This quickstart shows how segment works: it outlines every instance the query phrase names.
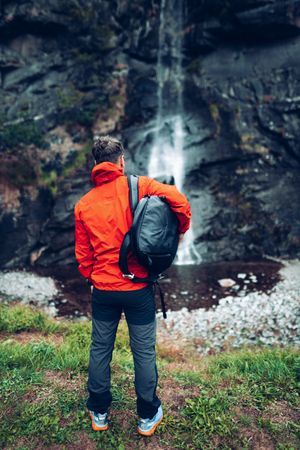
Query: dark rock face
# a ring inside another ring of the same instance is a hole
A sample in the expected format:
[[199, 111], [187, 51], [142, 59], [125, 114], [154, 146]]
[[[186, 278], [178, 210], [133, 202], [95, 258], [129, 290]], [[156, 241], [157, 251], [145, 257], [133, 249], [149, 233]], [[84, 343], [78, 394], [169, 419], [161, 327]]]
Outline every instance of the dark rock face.
[[0, 264], [4, 268], [32, 263], [41, 264], [64, 263], [68, 258], [74, 260], [73, 206], [84, 191], [89, 189], [89, 172], [92, 165], [90, 159], [84, 175], [80, 175], [90, 148], [93, 135], [117, 130], [120, 125], [125, 95], [127, 65], [122, 48], [126, 33], [117, 21], [122, 19], [121, 6], [117, 2], [93, 0], [61, 0], [25, 1], [3, 1], [0, 8], [0, 88], [1, 94], [0, 115], [0, 164], [6, 164], [7, 170], [0, 169], [0, 179], [1, 191], [0, 206], [3, 211], [0, 216], [1, 238], [3, 242]]
[[[128, 151], [127, 164], [128, 172], [146, 173], [152, 140], [148, 131], [153, 126], [158, 105], [156, 70], [160, 1], [96, 0], [25, 0], [21, 2], [5, 0], [0, 8], [0, 88], [2, 101], [0, 107], [0, 161], [12, 161], [9, 176], [0, 169], [1, 193], [0, 204], [1, 268], [27, 264], [48, 265], [74, 262], [73, 207], [77, 200], [90, 189], [91, 158], [86, 158], [94, 135], [111, 133], [122, 138]], [[295, 257], [300, 255], [300, 153], [298, 140], [300, 99], [299, 94], [300, 0], [229, 0], [186, 0], [183, 36], [185, 161], [185, 191], [192, 204], [195, 244], [204, 261], [228, 260], [263, 255]]]
[[[260, 1], [252, 2], [232, 3], [231, 7], [217, 18], [218, 24], [209, 29], [209, 37], [215, 47], [186, 62], [186, 109], [193, 116], [201, 116], [195, 120], [199, 125], [207, 110], [211, 113], [213, 133], [202, 144], [189, 147], [190, 156], [186, 160], [193, 161], [194, 167], [187, 170], [188, 191], [200, 198], [194, 202], [201, 204], [202, 191], [213, 197], [210, 202], [216, 206], [206, 214], [195, 217], [195, 229], [200, 253], [209, 259], [212, 253], [216, 259], [220, 256], [226, 259], [242, 256], [261, 255], [298, 256], [300, 248], [300, 198], [299, 194], [300, 180], [299, 170], [300, 156], [298, 141], [299, 115], [297, 110], [299, 83], [299, 38], [300, 2]], [[207, 32], [212, 19], [208, 17], [199, 25]], [[205, 125], [200, 134], [208, 135]], [[191, 18], [193, 15], [193, 2], [191, 2]], [[187, 35], [187, 53], [189, 39]]]

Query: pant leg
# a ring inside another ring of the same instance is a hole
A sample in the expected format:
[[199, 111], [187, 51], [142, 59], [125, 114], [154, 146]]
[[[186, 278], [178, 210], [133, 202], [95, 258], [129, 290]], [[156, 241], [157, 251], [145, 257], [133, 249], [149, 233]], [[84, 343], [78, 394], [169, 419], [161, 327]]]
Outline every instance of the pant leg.
[[113, 320], [105, 321], [97, 319], [93, 313], [92, 320], [92, 341], [90, 351], [87, 388], [89, 393], [89, 397], [86, 404], [89, 409], [98, 413], [105, 413], [111, 404], [112, 398], [110, 390], [110, 364], [118, 325], [120, 317], [117, 317]]
[[147, 324], [134, 324], [127, 321], [129, 330], [130, 340], [130, 344], [134, 359], [135, 375], [135, 389], [137, 397], [137, 413], [142, 418], [152, 418], [156, 413], [161, 403], [156, 394], [158, 375], [156, 363], [156, 353], [155, 349], [156, 339], [156, 318]]

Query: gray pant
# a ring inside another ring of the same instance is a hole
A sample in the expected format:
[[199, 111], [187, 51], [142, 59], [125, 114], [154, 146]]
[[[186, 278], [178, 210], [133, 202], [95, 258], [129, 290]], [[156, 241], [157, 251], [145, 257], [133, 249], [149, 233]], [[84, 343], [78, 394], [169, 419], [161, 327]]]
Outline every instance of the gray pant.
[[[135, 380], [135, 388], [137, 399], [137, 412], [140, 417], [145, 418], [151, 418], [155, 415], [160, 404], [160, 401], [156, 395], [156, 390], [158, 378], [155, 347], [156, 341], [156, 320], [154, 314], [154, 320], [145, 324], [134, 324], [129, 322], [126, 315], [129, 330], [130, 341], [130, 345], [134, 360]], [[112, 400], [110, 389], [110, 366], [119, 320], [119, 316], [112, 320], [99, 320], [93, 313], [92, 318], [92, 341], [90, 351], [90, 356], [87, 387], [89, 392], [89, 398], [87, 402], [88, 409], [102, 413], [106, 412], [110, 405]], [[124, 307], [126, 313], [126, 304]], [[112, 302], [111, 308], [114, 307]]]

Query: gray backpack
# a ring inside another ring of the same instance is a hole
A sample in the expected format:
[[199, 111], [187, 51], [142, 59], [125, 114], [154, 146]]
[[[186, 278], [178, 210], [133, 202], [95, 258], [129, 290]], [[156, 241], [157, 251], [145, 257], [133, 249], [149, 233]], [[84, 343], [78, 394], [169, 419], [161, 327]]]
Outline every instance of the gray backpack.
[[[147, 195], [139, 201], [138, 190], [138, 176], [129, 176], [128, 180], [130, 196], [130, 202], [133, 218], [133, 222], [131, 227], [125, 235], [121, 246], [119, 260], [119, 265], [124, 277], [129, 279], [135, 283], [144, 282], [157, 283], [163, 271], [170, 267], [175, 257], [177, 251], [179, 240], [179, 232], [178, 228], [179, 224], [176, 214], [170, 208], [164, 197]], [[146, 278], [139, 278], [128, 270], [127, 256], [129, 249], [135, 254], [140, 264], [147, 268], [150, 275]]]

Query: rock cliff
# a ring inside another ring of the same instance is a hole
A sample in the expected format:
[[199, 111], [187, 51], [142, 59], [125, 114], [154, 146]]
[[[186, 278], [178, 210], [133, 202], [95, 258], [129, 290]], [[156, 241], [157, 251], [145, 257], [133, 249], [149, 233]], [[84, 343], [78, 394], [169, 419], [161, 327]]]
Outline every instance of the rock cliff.
[[[33, 264], [40, 265], [63, 264], [74, 261], [73, 238], [73, 207], [78, 198], [90, 188], [89, 174], [92, 167], [90, 152], [93, 136], [110, 132], [122, 139], [128, 151], [127, 164], [129, 172], [141, 173], [146, 171], [151, 142], [147, 142], [144, 131], [154, 119], [157, 108], [157, 86], [156, 71], [160, 2], [156, 0], [57, 0], [17, 1], [3, 0], [0, 9], [0, 159], [0, 239], [1, 243], [0, 266], [4, 268]], [[201, 0], [185, 0], [183, 41], [185, 156], [186, 165], [185, 190], [192, 204], [196, 246], [204, 261], [228, 260], [267, 255], [290, 257], [300, 256], [300, 153], [298, 140], [300, 99], [299, 92], [300, 0]]]

